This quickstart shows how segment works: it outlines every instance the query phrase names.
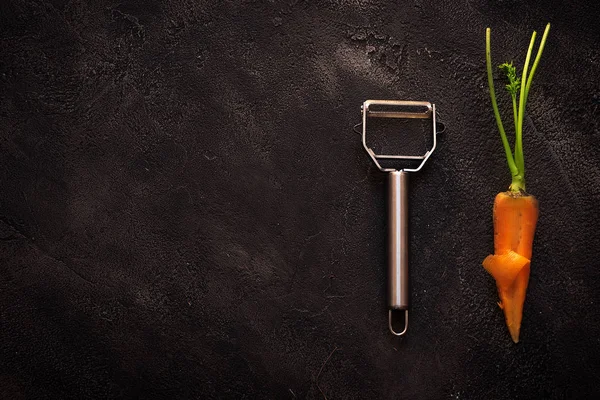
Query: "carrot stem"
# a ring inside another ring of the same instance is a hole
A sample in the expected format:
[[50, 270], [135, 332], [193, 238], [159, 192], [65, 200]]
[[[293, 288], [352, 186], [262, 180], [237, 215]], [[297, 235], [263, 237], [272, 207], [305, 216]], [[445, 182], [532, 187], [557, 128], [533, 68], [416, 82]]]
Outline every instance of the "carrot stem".
[[518, 109], [517, 105], [516, 96], [514, 93], [511, 97], [512, 97], [513, 112], [514, 120], [514, 125], [515, 131], [516, 131], [518, 124]]
[[518, 121], [515, 139], [515, 161], [520, 174], [523, 175], [523, 190], [525, 190], [525, 182], [524, 177], [525, 173], [523, 148], [522, 143], [522, 134], [526, 100], [527, 100], [527, 94], [526, 85], [522, 83], [527, 81], [527, 76], [528, 67], [537, 33], [534, 31], [531, 38], [523, 70], [521, 82], [522, 82], [521, 87], [519, 101]]
[[526, 96], [525, 100], [526, 100], [532, 83], [533, 77], [536, 71], [542, 55], [545, 46], [546, 40], [550, 30], [550, 23], [548, 23], [546, 27], [537, 52], [533, 65], [526, 82]]
[[493, 80], [491, 56], [491, 28], [486, 28], [486, 60], [488, 80], [491, 100], [496, 121], [501, 137], [509, 169], [513, 178], [513, 183], [515, 177], [519, 175], [519, 172], [514, 160], [511, 149], [506, 136], [497, 104]]

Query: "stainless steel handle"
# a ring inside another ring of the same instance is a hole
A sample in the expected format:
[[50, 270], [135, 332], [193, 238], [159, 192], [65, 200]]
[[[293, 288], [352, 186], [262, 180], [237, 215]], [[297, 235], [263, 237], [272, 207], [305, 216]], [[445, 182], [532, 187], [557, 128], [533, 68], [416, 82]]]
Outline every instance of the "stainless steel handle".
[[[389, 328], [394, 335], [403, 335], [406, 331], [408, 326], [409, 290], [408, 249], [408, 173], [404, 171], [391, 171], [388, 176], [388, 253], [388, 286]], [[405, 315], [404, 330], [399, 333], [394, 330], [392, 324], [393, 312], [397, 310], [403, 310]]]

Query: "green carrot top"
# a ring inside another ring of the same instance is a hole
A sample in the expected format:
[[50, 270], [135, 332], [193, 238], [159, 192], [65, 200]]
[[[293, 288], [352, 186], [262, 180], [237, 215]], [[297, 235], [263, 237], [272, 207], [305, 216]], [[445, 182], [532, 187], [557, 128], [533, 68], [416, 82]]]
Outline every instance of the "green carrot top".
[[509, 188], [510, 192], [525, 192], [525, 167], [522, 141], [523, 123], [527, 99], [533, 78], [541, 57], [550, 28], [549, 22], [546, 27], [531, 70], [528, 72], [529, 64], [537, 32], [533, 32], [527, 53], [522, 75], [520, 79], [517, 75], [516, 69], [512, 63], [505, 63], [499, 66], [508, 78], [509, 84], [505, 85], [512, 98], [515, 132], [514, 156], [507, 139], [497, 104], [493, 80], [491, 54], [490, 28], [486, 28], [486, 60], [488, 81], [492, 105], [497, 125], [500, 133], [508, 164], [512, 177], [512, 182]]

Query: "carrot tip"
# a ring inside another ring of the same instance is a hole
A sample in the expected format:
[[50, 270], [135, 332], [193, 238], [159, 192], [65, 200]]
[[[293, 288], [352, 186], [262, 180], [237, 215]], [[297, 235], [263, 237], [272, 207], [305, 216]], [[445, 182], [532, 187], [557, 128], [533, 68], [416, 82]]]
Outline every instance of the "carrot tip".
[[500, 300], [497, 304], [504, 312], [506, 323], [512, 339], [514, 343], [518, 343], [521, 323], [523, 306], [529, 273], [530, 260], [511, 250], [501, 255], [489, 255], [483, 262], [484, 267], [496, 281]]
[[510, 334], [512, 339], [514, 343], [518, 343], [519, 341], [520, 327], [514, 327], [516, 328], [509, 327]]

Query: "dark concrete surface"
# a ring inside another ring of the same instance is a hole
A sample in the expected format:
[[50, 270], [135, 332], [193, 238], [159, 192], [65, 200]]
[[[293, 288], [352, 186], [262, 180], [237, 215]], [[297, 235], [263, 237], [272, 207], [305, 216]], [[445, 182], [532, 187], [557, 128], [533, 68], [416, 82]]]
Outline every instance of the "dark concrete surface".
[[[586, 399], [600, 396], [600, 216], [600, 79], [600, 11], [594, 1], [293, 1], [10, 1], [0, 4], [0, 399]], [[488, 97], [484, 63], [484, 28], [492, 26], [494, 62], [514, 59], [521, 67], [531, 31], [542, 31], [547, 20], [554, 24], [529, 100], [525, 137], [528, 189], [538, 197], [541, 209], [520, 343], [512, 344], [499, 309], [494, 283], [479, 264], [493, 248], [491, 213], [494, 194], [508, 187], [509, 178]], [[429, 165], [411, 180], [410, 240], [413, 306], [408, 336], [399, 340], [387, 333], [385, 299], [385, 180], [367, 158], [351, 128], [359, 119], [359, 104], [368, 97], [435, 101], [447, 128]]]

